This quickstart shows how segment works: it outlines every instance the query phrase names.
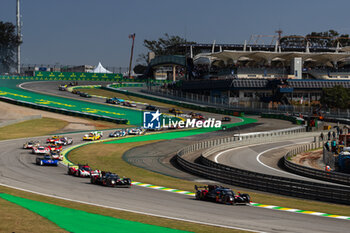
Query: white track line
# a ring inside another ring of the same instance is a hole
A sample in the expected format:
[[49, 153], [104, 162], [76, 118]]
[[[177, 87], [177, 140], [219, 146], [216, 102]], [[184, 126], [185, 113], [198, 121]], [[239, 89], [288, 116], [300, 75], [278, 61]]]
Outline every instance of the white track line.
[[22, 191], [29, 192], [31, 193], [45, 196], [59, 199], [68, 201], [77, 202], [83, 204], [91, 205], [99, 207], [117, 210], [130, 212], [140, 214], [151, 216], [164, 218], [173, 220], [189, 222], [193, 223], [206, 225], [225, 228], [233, 229], [238, 230], [248, 231], [262, 233], [266, 233], [262, 231], [258, 231], [250, 229], [235, 227], [223, 225], [215, 224], [204, 222], [179, 218], [162, 215], [148, 213], [140, 211], [138, 211], [127, 209], [102, 205], [89, 202], [81, 201], [62, 197], [54, 195], [46, 194], [38, 192], [25, 189], [19, 188], [4, 184], [0, 184], [1, 185], [10, 188], [16, 189]]
[[[260, 156], [265, 153], [272, 150], [284, 147], [291, 146], [289, 145], [284, 145], [282, 146], [274, 147], [264, 151], [258, 154], [256, 160], [262, 165], [272, 170], [273, 170], [290, 175], [293, 175], [299, 177], [304, 177], [295, 174], [283, 171], [269, 166], [265, 164], [260, 161]], [[260, 144], [247, 145], [239, 147], [233, 148], [223, 151], [219, 153], [214, 157], [214, 161], [217, 163], [219, 163], [218, 160], [219, 156], [220, 156], [225, 153], [231, 151], [239, 149], [244, 148], [261, 145], [265, 145], [267, 143], [258, 143]], [[302, 142], [298, 143], [293, 143], [293, 145], [301, 144], [305, 144], [305, 142]]]

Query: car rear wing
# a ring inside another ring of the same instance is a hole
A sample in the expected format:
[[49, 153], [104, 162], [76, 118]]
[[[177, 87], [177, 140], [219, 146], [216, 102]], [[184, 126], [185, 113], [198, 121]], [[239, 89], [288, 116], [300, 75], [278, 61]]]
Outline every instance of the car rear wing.
[[194, 186], [195, 190], [198, 190], [203, 189], [208, 190], [208, 186], [198, 186], [196, 185]]

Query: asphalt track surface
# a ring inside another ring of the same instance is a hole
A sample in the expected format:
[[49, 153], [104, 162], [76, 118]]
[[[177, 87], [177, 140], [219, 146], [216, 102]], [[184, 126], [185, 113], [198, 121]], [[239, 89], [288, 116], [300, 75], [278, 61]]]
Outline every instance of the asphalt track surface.
[[[0, 183], [50, 195], [107, 206], [165, 216], [226, 226], [237, 227], [252, 230], [270, 232], [347, 232], [350, 223], [344, 220], [316, 217], [318, 216], [305, 215], [245, 206], [231, 206], [199, 201], [194, 200], [194, 198], [179, 194], [166, 192], [134, 186], [130, 189], [126, 188], [111, 188], [93, 185], [89, 183], [89, 179], [75, 177], [67, 175], [67, 168], [61, 165], [57, 167], [43, 167], [35, 165], [35, 156], [28, 151], [21, 148], [26, 139], [0, 141]], [[81, 139], [82, 134], [71, 135], [77, 144]], [[42, 141], [47, 137], [38, 137]]]
[[[349, 221], [294, 213], [244, 206], [229, 206], [195, 200], [191, 197], [179, 194], [159, 191], [135, 186], [129, 189], [117, 189], [91, 185], [88, 179], [74, 177], [66, 175], [67, 168], [62, 166], [54, 167], [41, 167], [34, 164], [36, 158], [26, 150], [21, 148], [26, 139], [16, 139], [18, 140], [0, 141], [0, 183], [55, 196], [60, 197], [113, 207], [159, 215], [226, 226], [237, 227], [249, 230], [272, 232], [348, 232], [350, 225]], [[81, 139], [82, 134], [71, 135], [77, 144]], [[168, 143], [161, 146], [171, 148]], [[40, 137], [41, 141], [47, 137]], [[105, 136], [109, 133], [105, 131]]]

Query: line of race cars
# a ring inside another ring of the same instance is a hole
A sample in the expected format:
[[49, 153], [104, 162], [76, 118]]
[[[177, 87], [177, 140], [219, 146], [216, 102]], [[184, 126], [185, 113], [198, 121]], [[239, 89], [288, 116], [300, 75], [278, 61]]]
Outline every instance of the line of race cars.
[[111, 187], [128, 187], [132, 186], [132, 182], [130, 178], [121, 177], [115, 173], [97, 170], [92, 170], [90, 166], [86, 164], [85, 165], [79, 164], [76, 166], [68, 166], [68, 175], [70, 175], [80, 177], [85, 177], [83, 178], [89, 177], [92, 184], [94, 184]]
[[37, 165], [51, 165], [56, 166], [58, 165], [58, 161], [63, 160], [63, 155], [61, 155], [62, 147], [73, 143], [73, 139], [68, 137], [53, 136], [53, 137], [46, 139], [46, 145], [41, 145], [39, 141], [29, 141], [23, 144], [23, 149], [31, 149], [31, 153], [37, 155], [36, 162]]
[[[23, 146], [24, 149], [31, 149], [33, 154], [39, 155], [36, 159], [36, 164], [41, 166], [48, 165], [58, 166], [58, 162], [64, 158], [61, 154], [62, 146], [73, 144], [73, 138], [54, 136], [53, 137], [46, 139], [47, 146], [41, 146], [39, 141], [32, 141], [26, 142]], [[90, 178], [90, 183], [110, 187], [132, 187], [132, 182], [130, 178], [122, 177], [115, 173], [98, 170], [94, 170], [87, 164], [79, 164], [74, 166], [68, 166], [68, 175], [76, 176], [77, 177]], [[195, 186], [196, 191], [195, 196], [196, 200], [210, 201], [225, 204], [235, 205], [239, 204], [250, 205], [250, 198], [249, 194], [244, 194], [238, 193], [236, 196], [233, 190], [221, 186], [213, 185], [199, 187]], [[102, 137], [102, 132], [96, 131], [89, 133], [90, 135]], [[126, 130], [119, 130], [118, 133], [126, 134]], [[130, 130], [143, 130], [137, 128], [135, 129], [127, 129]], [[43, 158], [39, 156], [43, 154]]]

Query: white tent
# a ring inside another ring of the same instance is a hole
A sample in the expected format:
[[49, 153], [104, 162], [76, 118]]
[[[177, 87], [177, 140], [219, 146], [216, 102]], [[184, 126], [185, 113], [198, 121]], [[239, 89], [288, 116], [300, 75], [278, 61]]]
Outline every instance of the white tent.
[[93, 73], [113, 73], [104, 68], [100, 62], [99, 63], [96, 68], [91, 71]]

